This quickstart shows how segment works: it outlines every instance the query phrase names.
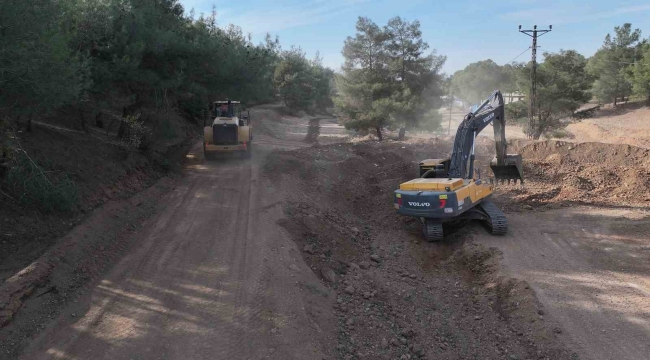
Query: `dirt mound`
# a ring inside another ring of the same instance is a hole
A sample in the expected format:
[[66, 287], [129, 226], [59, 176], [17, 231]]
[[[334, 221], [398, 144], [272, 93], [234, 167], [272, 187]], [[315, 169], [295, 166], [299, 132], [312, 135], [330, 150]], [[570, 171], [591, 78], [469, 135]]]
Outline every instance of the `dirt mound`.
[[545, 205], [564, 206], [576, 203], [612, 206], [614, 198], [617, 206], [650, 206], [650, 150], [622, 144], [586, 143], [577, 144], [558, 141], [544, 141], [522, 146], [515, 145], [509, 152], [520, 152], [524, 159], [524, 176], [526, 183], [523, 188], [500, 187], [499, 192], [506, 197], [496, 200], [510, 209], [521, 206], [530, 207]]
[[[491, 276], [490, 263], [496, 254], [490, 249], [466, 249], [462, 239], [471, 238], [474, 227], [449, 229], [451, 234], [446, 241], [438, 244], [421, 243], [420, 226], [417, 220], [396, 215], [391, 205], [393, 193], [400, 183], [416, 176], [417, 162], [424, 158], [445, 157], [451, 147], [449, 140], [440, 139], [433, 142], [404, 143], [398, 142], [374, 142], [317, 146], [296, 151], [275, 152], [270, 155], [263, 171], [285, 194], [287, 219], [280, 224], [286, 228], [303, 251], [304, 260], [337, 294], [336, 310], [339, 333], [337, 352], [341, 359], [445, 358], [539, 358], [568, 359], [570, 355], [548, 330], [548, 326], [540, 320], [536, 302], [529, 299], [532, 291], [523, 284], [513, 284]], [[516, 305], [518, 301], [527, 301], [530, 306]], [[481, 146], [494, 147], [487, 142]]]
[[608, 106], [603, 106], [596, 116], [592, 118], [568, 125], [566, 129], [574, 136], [576, 141], [583, 142], [596, 141], [617, 144], [628, 144], [648, 149], [650, 149], [650, 107], [646, 106], [644, 102], [634, 102], [636, 103], [620, 104], [616, 107]]
[[[392, 142], [363, 142], [312, 147], [295, 151], [275, 152], [269, 158], [263, 170], [280, 187], [285, 189], [287, 220], [282, 223], [302, 249], [306, 264], [338, 293], [336, 309], [339, 323], [339, 356], [345, 359], [370, 358], [476, 358], [574, 358], [556, 338], [562, 331], [548, 319], [544, 319], [543, 310], [530, 286], [524, 281], [500, 277], [495, 270], [496, 251], [463, 243], [481, 229], [474, 226], [445, 228], [448, 236], [444, 242], [436, 244], [421, 243], [419, 222], [415, 219], [397, 216], [391, 206], [393, 193], [400, 183], [416, 177], [417, 162], [425, 158], [440, 158], [448, 156], [452, 138], [441, 138], [430, 141]], [[649, 200], [649, 151], [631, 146], [594, 143], [578, 144], [553, 141], [536, 142], [520, 141], [512, 144], [508, 152], [523, 154], [525, 185], [497, 186], [496, 200], [504, 209], [512, 211], [587, 203], [623, 206], [647, 206]], [[494, 153], [494, 143], [485, 138], [477, 142], [477, 164], [489, 175], [489, 162]]]

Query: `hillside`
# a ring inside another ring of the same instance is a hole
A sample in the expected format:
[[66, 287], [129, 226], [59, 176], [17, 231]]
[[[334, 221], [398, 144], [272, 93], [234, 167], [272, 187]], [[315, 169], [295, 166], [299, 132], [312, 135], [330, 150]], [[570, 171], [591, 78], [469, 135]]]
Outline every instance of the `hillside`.
[[631, 103], [615, 107], [607, 106], [600, 110], [595, 117], [583, 120], [583, 121], [568, 125], [566, 129], [572, 136], [572, 140], [578, 142], [588, 142], [593, 141], [617, 144], [627, 144], [646, 148], [650, 148], [650, 107], [640, 102], [638, 103]]

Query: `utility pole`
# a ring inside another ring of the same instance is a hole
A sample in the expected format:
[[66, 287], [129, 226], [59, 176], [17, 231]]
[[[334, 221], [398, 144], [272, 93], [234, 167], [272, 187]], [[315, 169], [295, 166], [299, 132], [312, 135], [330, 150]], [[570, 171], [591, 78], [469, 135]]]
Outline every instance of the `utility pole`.
[[538, 30], [536, 25], [534, 25], [533, 30], [522, 30], [522, 26], [519, 24], [519, 32], [520, 32], [532, 37], [532, 56], [531, 79], [531, 85], [528, 108], [529, 126], [529, 133], [527, 134], [529, 138], [534, 138], [537, 126], [534, 112], [537, 105], [536, 90], [536, 60], [537, 38], [553, 30], [550, 24], [548, 30]]

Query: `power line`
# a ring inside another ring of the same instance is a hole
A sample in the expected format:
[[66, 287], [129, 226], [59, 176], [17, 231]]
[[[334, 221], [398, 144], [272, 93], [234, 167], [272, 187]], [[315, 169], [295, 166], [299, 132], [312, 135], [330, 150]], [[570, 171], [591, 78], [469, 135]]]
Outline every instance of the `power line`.
[[510, 61], [504, 64], [505, 65], [507, 65], [513, 62], [518, 58], [532, 48], [529, 47], [527, 48], [521, 53], [514, 58]]

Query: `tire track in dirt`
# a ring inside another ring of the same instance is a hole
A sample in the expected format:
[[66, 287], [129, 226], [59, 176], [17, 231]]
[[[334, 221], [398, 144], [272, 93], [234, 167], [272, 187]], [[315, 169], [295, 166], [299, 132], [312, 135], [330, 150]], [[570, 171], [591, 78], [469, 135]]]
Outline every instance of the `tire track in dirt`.
[[[71, 304], [28, 348], [22, 359], [73, 358], [112, 359], [117, 358], [220, 359], [277, 358], [322, 359], [327, 352], [326, 339], [313, 331], [327, 327], [327, 319], [313, 328], [313, 313], [332, 311], [321, 303], [331, 301], [319, 295], [301, 292], [301, 284], [318, 282], [315, 275], [305, 270], [306, 266], [293, 254], [295, 246], [275, 223], [282, 214], [267, 206], [278, 203], [259, 175], [260, 160], [242, 161], [237, 159], [212, 162], [204, 162], [200, 155], [200, 146], [193, 148], [194, 161], [188, 165], [185, 176], [162, 203], [164, 210], [138, 236], [143, 237], [142, 245], [123, 259], [79, 303]], [[273, 139], [262, 138], [262, 142], [273, 143]]]
[[650, 255], [647, 250], [650, 245], [647, 235], [650, 230], [650, 218], [647, 212], [627, 209], [600, 209], [593, 207], [574, 207], [567, 209], [508, 215], [511, 225], [511, 233], [504, 237], [493, 237], [477, 231], [475, 241], [486, 246], [495, 247], [502, 253], [505, 274], [527, 281], [535, 291], [546, 310], [545, 318], [557, 321], [567, 332], [559, 336], [584, 359], [604, 360], [611, 359], [629, 360], [646, 358], [650, 351], [650, 308], [650, 280], [647, 275], [650, 271]]

